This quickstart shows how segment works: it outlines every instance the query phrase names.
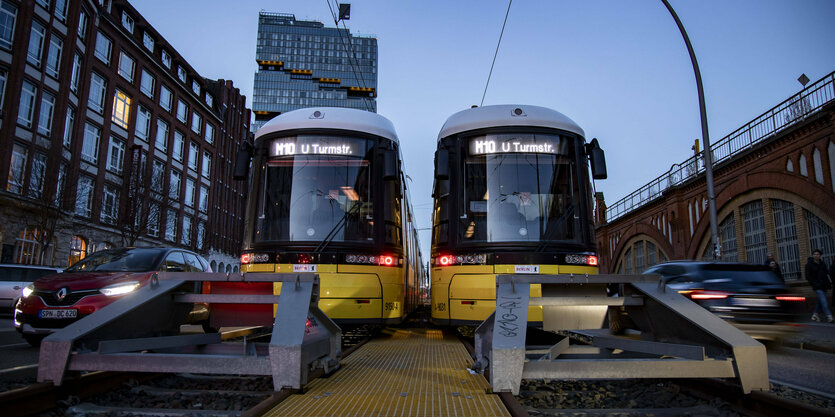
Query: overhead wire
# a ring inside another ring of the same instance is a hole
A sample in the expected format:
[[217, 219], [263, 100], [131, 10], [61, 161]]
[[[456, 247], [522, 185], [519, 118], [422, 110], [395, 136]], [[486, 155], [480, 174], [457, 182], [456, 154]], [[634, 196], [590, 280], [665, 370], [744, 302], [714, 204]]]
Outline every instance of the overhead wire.
[[509, 0], [508, 6], [497, 45], [486, 84], [480, 106], [483, 106], [483, 104], [492, 74], [501, 42], [512, 3], [512, 0]]
[[[337, 29], [337, 33], [339, 37], [346, 54], [353, 74], [356, 80], [360, 83], [360, 87], [364, 89], [366, 86], [364, 78], [361, 71], [358, 72], [354, 65], [354, 59], [356, 59], [356, 54], [354, 51], [352, 42], [348, 41], [348, 45], [350, 45], [350, 53], [349, 51], [342, 33], [339, 29], [339, 19], [331, 4], [330, 0], [325, 0], [328, 6]], [[363, 102], [369, 112], [374, 112], [373, 106], [371, 106], [369, 97], [363, 97]], [[343, 21], [343, 27], [346, 33], [348, 32], [347, 27]], [[360, 66], [358, 60], [356, 67]]]

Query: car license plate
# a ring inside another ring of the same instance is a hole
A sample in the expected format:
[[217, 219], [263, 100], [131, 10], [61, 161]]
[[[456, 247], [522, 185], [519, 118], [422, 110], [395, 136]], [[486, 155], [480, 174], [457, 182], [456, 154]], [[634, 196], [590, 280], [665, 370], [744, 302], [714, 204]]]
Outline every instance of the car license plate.
[[39, 317], [45, 319], [54, 319], [77, 318], [77, 309], [57, 309], [55, 310], [39, 310]]
[[779, 306], [779, 301], [775, 299], [759, 298], [733, 298], [730, 302], [734, 305], [740, 306], [755, 307], [775, 307]]

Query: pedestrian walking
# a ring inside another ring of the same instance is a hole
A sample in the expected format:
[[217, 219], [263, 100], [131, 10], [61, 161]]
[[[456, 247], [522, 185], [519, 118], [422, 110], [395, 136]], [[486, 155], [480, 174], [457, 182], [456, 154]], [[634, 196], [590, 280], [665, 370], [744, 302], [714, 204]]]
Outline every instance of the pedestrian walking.
[[805, 269], [806, 280], [809, 282], [817, 297], [817, 302], [812, 317], [812, 321], [822, 321], [821, 314], [826, 315], [826, 322], [833, 322], [833, 317], [827, 302], [826, 291], [832, 287], [831, 281], [829, 277], [829, 271], [824, 261], [821, 260], [822, 252], [817, 249], [813, 251], [813, 256], [808, 259]]
[[779, 265], [776, 261], [773, 253], [768, 253], [766, 261], [765, 260], [765, 265], [769, 267], [781, 281], [784, 281], [783, 275], [781, 269]]

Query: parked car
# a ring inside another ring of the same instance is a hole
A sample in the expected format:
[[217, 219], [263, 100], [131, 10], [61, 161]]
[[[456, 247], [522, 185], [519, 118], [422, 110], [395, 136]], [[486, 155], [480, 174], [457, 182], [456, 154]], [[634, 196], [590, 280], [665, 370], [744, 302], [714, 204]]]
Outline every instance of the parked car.
[[672, 261], [652, 266], [645, 270], [643, 274], [659, 274], [670, 289], [674, 289], [756, 339], [771, 341], [779, 340], [799, 330], [797, 326], [792, 324], [800, 319], [805, 307], [805, 297], [792, 293], [781, 279], [766, 266], [738, 263], [722, 263], [691, 261]]
[[[182, 249], [163, 247], [137, 247], [105, 250], [90, 255], [66, 269], [63, 273], [46, 276], [38, 279], [23, 289], [22, 296], [15, 309], [14, 326], [31, 345], [37, 346], [44, 337], [96, 311], [147, 284], [155, 271], [183, 272], [212, 272], [208, 262], [198, 254]], [[192, 311], [189, 322], [208, 325], [208, 307], [199, 303]], [[137, 273], [146, 272], [137, 280]], [[197, 282], [194, 291], [201, 291]]]
[[43, 276], [62, 272], [62, 269], [54, 267], [29, 265], [11, 264], [0, 264], [0, 312], [6, 312], [13, 313], [13, 308], [20, 297], [22, 289], [37, 279]]

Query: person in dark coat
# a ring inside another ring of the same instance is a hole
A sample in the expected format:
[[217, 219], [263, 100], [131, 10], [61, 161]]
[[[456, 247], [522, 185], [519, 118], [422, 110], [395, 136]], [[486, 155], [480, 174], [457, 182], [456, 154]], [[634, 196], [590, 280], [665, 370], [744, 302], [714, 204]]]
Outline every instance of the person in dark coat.
[[833, 322], [833, 317], [831, 312], [827, 303], [826, 291], [831, 288], [831, 282], [829, 276], [829, 272], [825, 262], [821, 260], [822, 252], [817, 249], [813, 251], [813, 257], [809, 258], [805, 268], [806, 279], [810, 284], [817, 296], [817, 303], [812, 318], [813, 321], [822, 321], [820, 314], [825, 314], [827, 322]]
[[769, 267], [781, 281], [784, 281], [783, 275], [781, 269], [779, 265], [776, 261], [773, 253], [768, 253], [766, 258], [765, 265]]

